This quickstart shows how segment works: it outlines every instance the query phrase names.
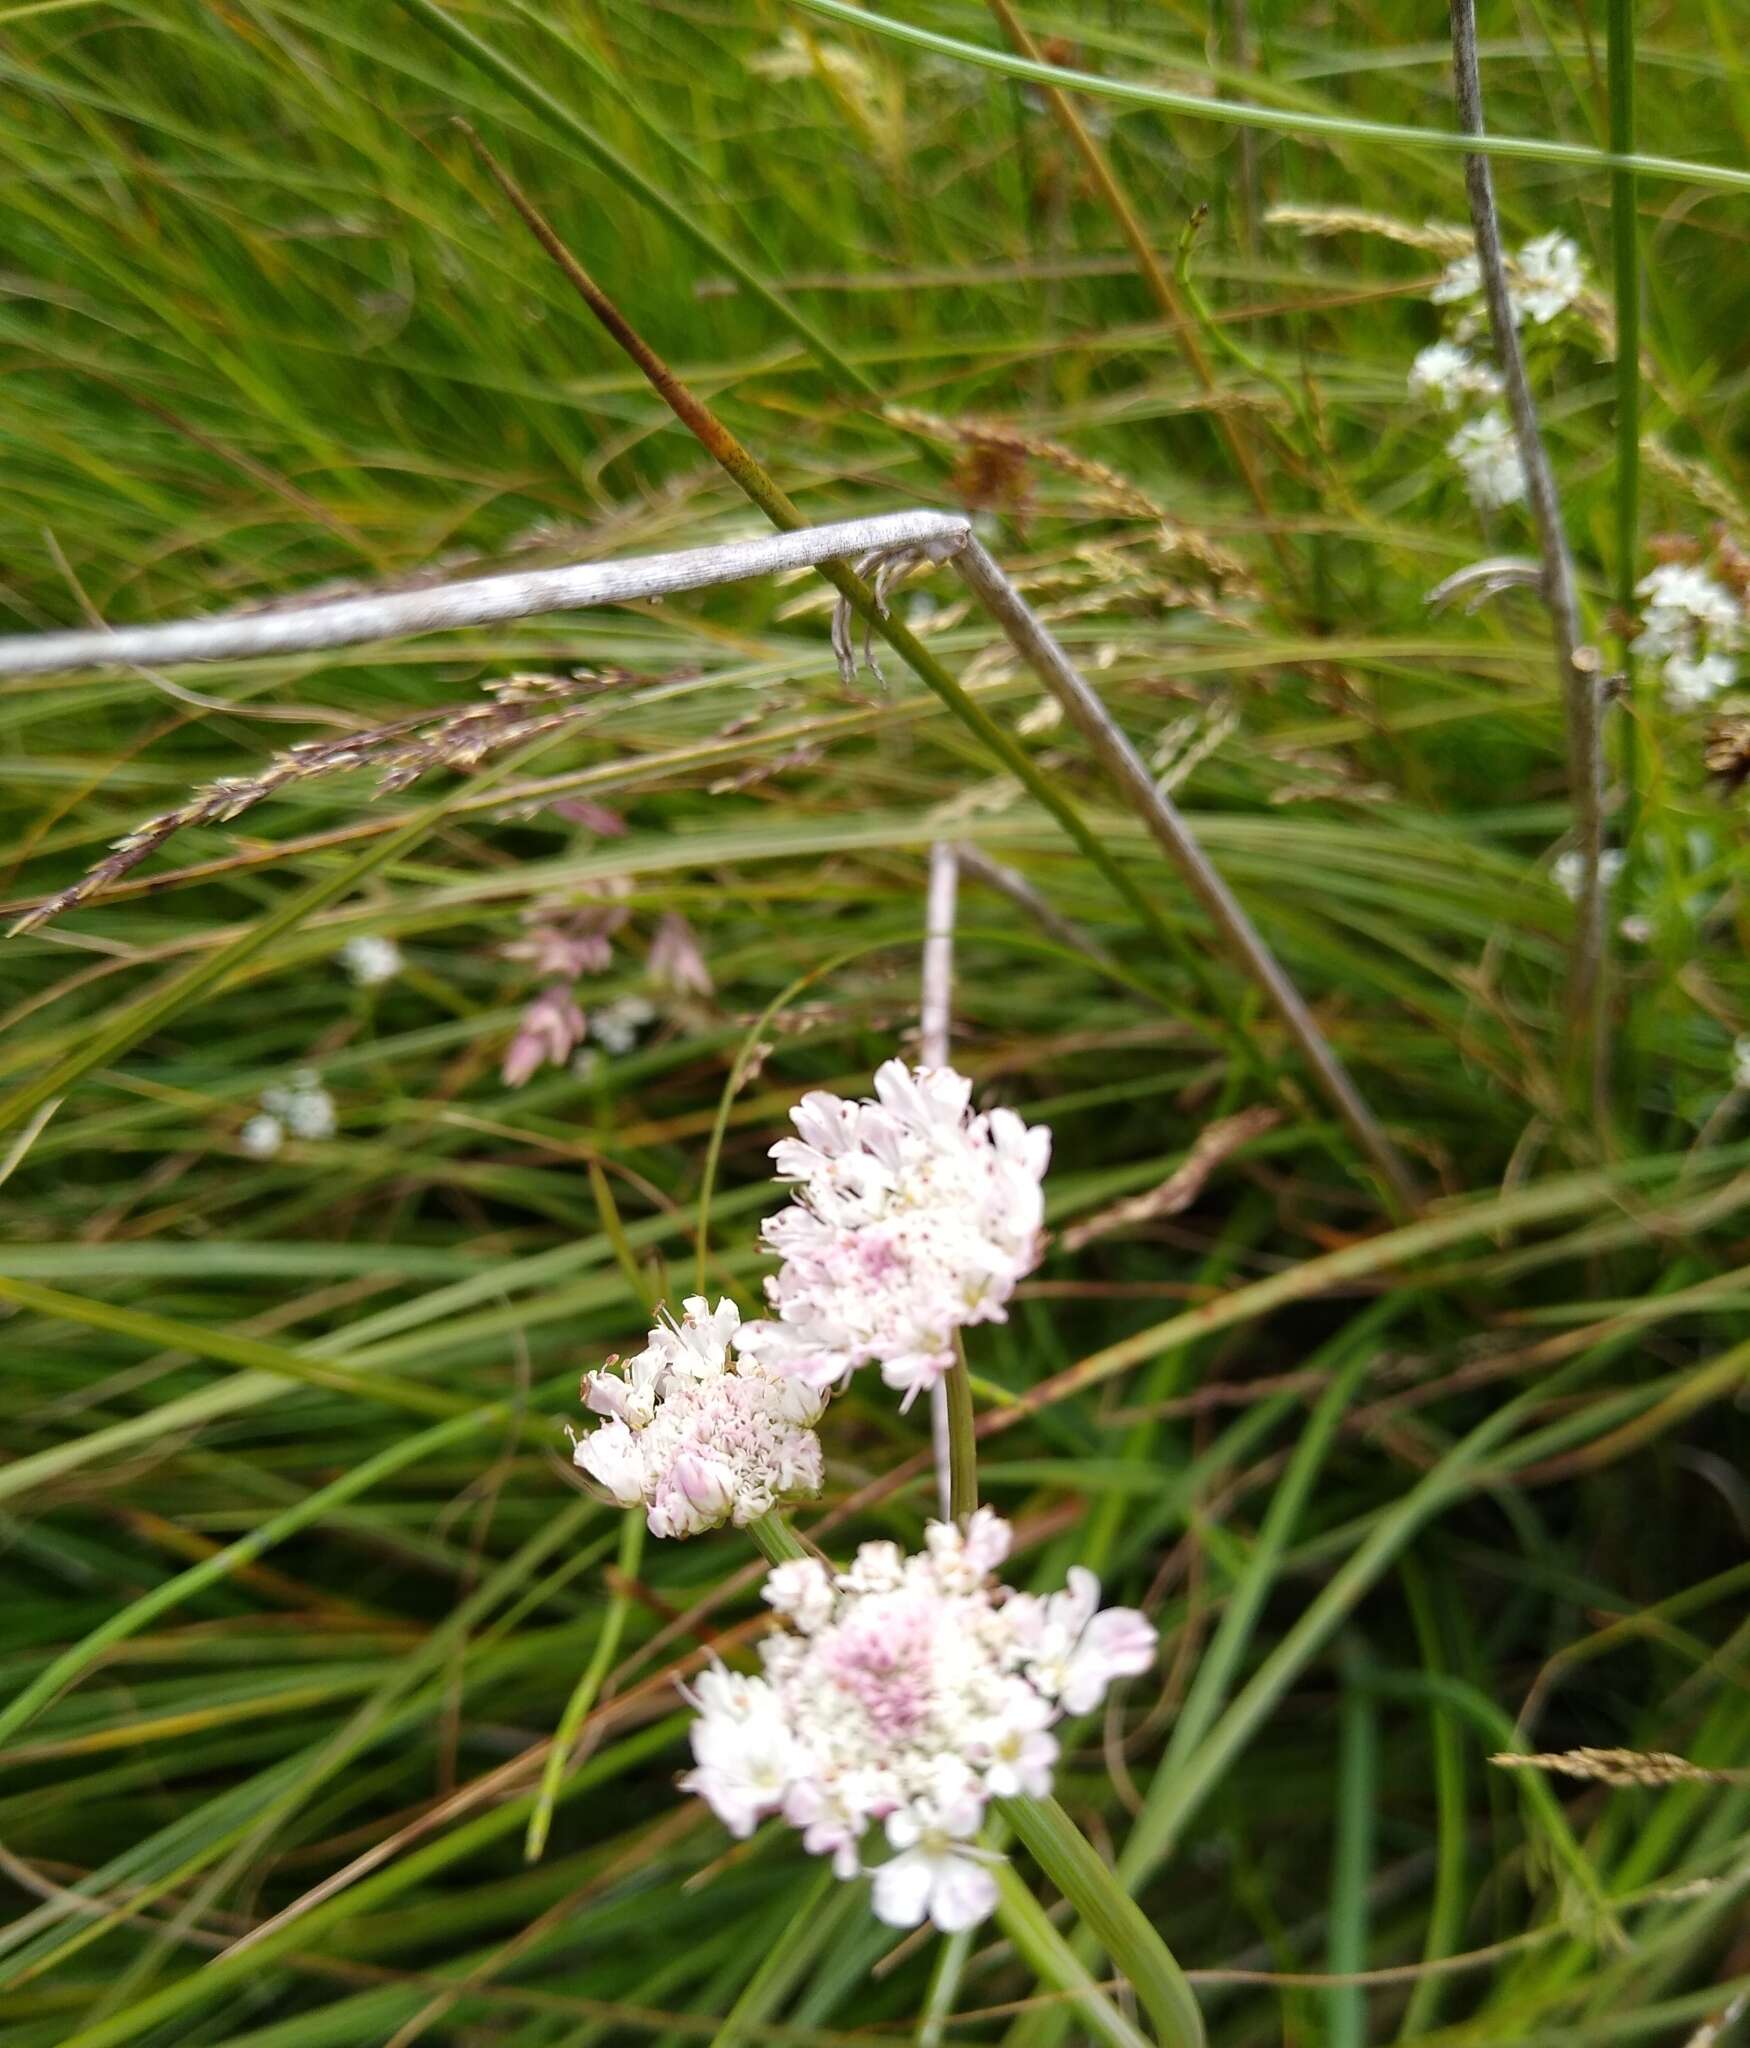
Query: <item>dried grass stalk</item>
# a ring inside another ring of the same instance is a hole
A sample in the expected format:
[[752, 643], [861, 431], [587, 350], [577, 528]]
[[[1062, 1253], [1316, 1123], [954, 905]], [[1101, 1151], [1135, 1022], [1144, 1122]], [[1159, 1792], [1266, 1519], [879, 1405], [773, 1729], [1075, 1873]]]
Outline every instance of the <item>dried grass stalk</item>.
[[1490, 1764], [1505, 1769], [1531, 1769], [1619, 1787], [1663, 1787], [1685, 1783], [1736, 1785], [1750, 1783], [1750, 1771], [1700, 1766], [1671, 1753], [1584, 1747], [1564, 1752], [1531, 1754], [1503, 1753], [1489, 1757]]
[[1333, 237], [1350, 233], [1368, 234], [1448, 260], [1470, 254], [1473, 234], [1467, 227], [1430, 221], [1419, 226], [1373, 211], [1280, 204], [1269, 208], [1264, 215], [1266, 225], [1290, 227], [1308, 236]]
[[1089, 487], [1089, 508], [1158, 525], [1164, 546], [1196, 562], [1222, 587], [1238, 590], [1253, 588], [1253, 578], [1243, 561], [1206, 535], [1172, 517], [1163, 505], [1124, 474], [1059, 442], [989, 419], [952, 420], [922, 410], [891, 404], [884, 407], [882, 416], [897, 427], [968, 450], [979, 461], [962, 478], [975, 502], [1018, 505], [1024, 493], [1024, 470], [1033, 461]]
[[1058, 1247], [1071, 1253], [1116, 1230], [1181, 1214], [1195, 1200], [1215, 1168], [1238, 1149], [1282, 1121], [1281, 1112], [1268, 1106], [1256, 1106], [1211, 1123], [1200, 1133], [1185, 1160], [1164, 1182], [1137, 1196], [1124, 1199], [1061, 1233]]
[[115, 842], [112, 852], [76, 883], [30, 908], [11, 928], [13, 934], [36, 929], [113, 885], [184, 828], [225, 823], [286, 788], [361, 768], [377, 773], [377, 794], [397, 793], [433, 769], [471, 770], [489, 755], [560, 730], [579, 719], [605, 691], [650, 680], [619, 669], [557, 675], [519, 674], [487, 682], [487, 701], [417, 713], [361, 733], [299, 743], [279, 753], [251, 775], [223, 777], [194, 791], [180, 806], [143, 822]]

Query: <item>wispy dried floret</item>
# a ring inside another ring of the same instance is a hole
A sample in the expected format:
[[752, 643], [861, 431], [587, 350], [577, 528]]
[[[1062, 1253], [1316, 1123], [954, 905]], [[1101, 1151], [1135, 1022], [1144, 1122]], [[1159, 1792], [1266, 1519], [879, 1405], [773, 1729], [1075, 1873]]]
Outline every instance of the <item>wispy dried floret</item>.
[[226, 823], [284, 789], [343, 772], [366, 770], [377, 774], [379, 793], [398, 792], [432, 769], [469, 770], [493, 753], [559, 730], [581, 718], [602, 690], [636, 680], [619, 671], [560, 676], [516, 675], [487, 683], [487, 701], [415, 714], [363, 733], [297, 743], [251, 774], [221, 778], [195, 791], [182, 805], [145, 821], [115, 842], [113, 851], [76, 884], [36, 905], [14, 924], [13, 932], [34, 929], [113, 885], [178, 833], [192, 826]]
[[1157, 1632], [1135, 1609], [1099, 1609], [1100, 1584], [1090, 1571], [1072, 1567], [1067, 1590], [1045, 1597], [1009, 1593], [990, 1576], [1009, 1552], [1010, 1529], [986, 1508], [962, 1530], [947, 1522], [928, 1525], [925, 1552], [907, 1558], [890, 1542], [866, 1542], [843, 1573], [811, 1559], [781, 1564], [768, 1577], [764, 1597], [790, 1625], [761, 1643], [763, 1675], [754, 1679], [713, 1667], [698, 1680], [692, 1743], [697, 1766], [686, 1781], [735, 1835], [746, 1837], [766, 1815], [778, 1813], [802, 1833], [806, 1851], [830, 1856], [841, 1880], [861, 1874], [864, 1841], [880, 1828], [891, 1853], [873, 1871], [873, 1911], [887, 1924], [907, 1928], [928, 1919], [946, 1933], [976, 1925], [996, 1904], [995, 1855], [975, 1842], [991, 1797], [1048, 1794], [1058, 1753], [1054, 1723], [1097, 1706], [1116, 1677], [1141, 1673], [1153, 1663]]
[[1704, 757], [1707, 773], [1730, 789], [1741, 789], [1750, 779], [1750, 717], [1729, 717], [1716, 720], [1708, 734]]
[[1551, 1773], [1622, 1787], [1663, 1787], [1680, 1783], [1743, 1784], [1750, 1781], [1750, 1772], [1700, 1765], [1668, 1752], [1642, 1752], [1626, 1749], [1582, 1748], [1563, 1752], [1528, 1754], [1509, 1752], [1492, 1755], [1488, 1760], [1495, 1767]]

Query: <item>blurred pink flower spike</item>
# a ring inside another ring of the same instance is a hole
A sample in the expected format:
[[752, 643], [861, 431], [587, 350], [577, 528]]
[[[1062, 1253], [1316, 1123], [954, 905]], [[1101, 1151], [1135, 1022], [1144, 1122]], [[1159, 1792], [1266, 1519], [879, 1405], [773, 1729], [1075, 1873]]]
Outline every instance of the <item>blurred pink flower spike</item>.
[[574, 922], [571, 926], [548, 923], [534, 925], [525, 936], [506, 944], [501, 950], [504, 958], [531, 964], [539, 974], [573, 980], [604, 971], [612, 960], [612, 944], [605, 931]]
[[585, 1036], [586, 1018], [565, 987], [556, 985], [544, 991], [526, 1007], [503, 1061], [502, 1080], [507, 1087], [522, 1087], [544, 1063], [562, 1067]]
[[628, 830], [626, 822], [618, 813], [581, 797], [566, 797], [555, 800], [550, 807], [553, 813], [567, 822], [575, 824], [603, 838], [617, 838], [625, 836]]
[[647, 969], [651, 980], [679, 995], [711, 996], [714, 984], [693, 928], [684, 916], [670, 911], [661, 918], [649, 947]]

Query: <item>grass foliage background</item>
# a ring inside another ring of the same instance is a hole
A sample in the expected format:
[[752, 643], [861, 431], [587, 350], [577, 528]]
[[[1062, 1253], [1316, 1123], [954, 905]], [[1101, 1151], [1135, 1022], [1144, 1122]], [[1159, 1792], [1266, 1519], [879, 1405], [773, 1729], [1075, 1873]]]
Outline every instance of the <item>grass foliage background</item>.
[[[507, 218], [450, 119], [465, 115], [635, 321], [771, 465], [810, 517], [984, 502], [992, 546], [1177, 786], [1195, 824], [1437, 1198], [1428, 1222], [1385, 1235], [1376, 1199], [1244, 983], [1149, 842], [946, 575], [912, 611], [931, 644], [1042, 765], [1203, 958], [1257, 1053], [1237, 1063], [1217, 1011], [1093, 869], [899, 667], [849, 696], [834, 675], [818, 578], [407, 644], [186, 673], [0, 682], [6, 894], [23, 903], [199, 782], [249, 771], [280, 745], [468, 698], [484, 676], [586, 665], [631, 670], [586, 723], [489, 777], [442, 776], [391, 800], [360, 776], [179, 838], [135, 883], [0, 953], [0, 2027], [9, 2048], [1066, 2038], [1064, 2017], [993, 1933], [897, 1943], [790, 1836], [736, 1845], [671, 1783], [685, 1755], [674, 1678], [757, 1627], [753, 1550], [735, 1534], [639, 1551], [564, 1459], [581, 1366], [633, 1347], [651, 1301], [691, 1287], [705, 1155], [738, 1049], [763, 1048], [728, 1101], [708, 1276], [757, 1293], [766, 1149], [805, 1086], [862, 1087], [914, 1027], [923, 871], [951, 834], [1019, 871], [1103, 949], [1102, 967], [973, 879], [963, 884], [956, 1058], [1056, 1139], [1057, 1224], [1161, 1181], [1214, 1116], [1286, 1101], [1183, 1216], [1051, 1256], [1004, 1327], [977, 1333], [974, 1367], [1016, 1392], [1096, 1362], [981, 1461], [988, 1496], [1021, 1530], [1017, 1577], [1051, 1584], [1083, 1560], [1165, 1638], [1160, 1673], [1083, 1733], [1060, 1783], [1186, 1963], [1219, 2043], [1684, 2041], [1750, 1987], [1744, 802], [1708, 788], [1699, 720], [1634, 700], [1634, 857], [1615, 910], [1647, 921], [1617, 952], [1608, 1114], [1567, 1067], [1561, 990], [1572, 908], [1549, 878], [1568, 828], [1547, 630], [1530, 597], [1432, 614], [1426, 592], [1478, 555], [1528, 549], [1519, 517], [1482, 528], [1407, 398], [1438, 258], [1358, 229], [1310, 236], [1264, 218], [1272, 204], [1464, 221], [1460, 162], [1362, 137], [1308, 139], [1085, 104], [1163, 260], [1205, 204], [1194, 274], [1214, 324], [1211, 394], [1138, 277], [1049, 108], [1028, 88], [772, 0], [565, 0], [454, 9], [589, 129], [562, 128], [382, 0], [50, 1], [0, 10], [2, 594], [11, 631], [278, 600], [311, 586], [687, 546], [761, 529]], [[1222, 0], [1027, 10], [1080, 67], [1307, 115], [1450, 128], [1448, 54], [1433, 14]], [[1642, 535], [1743, 529], [1745, 213], [1739, 194], [1643, 181]], [[699, 932], [716, 993], [671, 1001], [635, 1051], [507, 1093], [496, 1064], [532, 989], [498, 951], [535, 907], [625, 877], [632, 917], [586, 1001], [644, 993], [656, 919], [680, 911]], [[1741, 165], [1750, 118], [1739, 23], [1719, 4], [1643, 7], [1639, 24], [1640, 149]], [[1600, 146], [1608, 129], [1602, 11], [1524, 4], [1484, 12], [1492, 123], [1515, 135]], [[1594, 633], [1615, 658], [1615, 372], [1571, 350], [1542, 398]], [[925, 1438], [863, 1381], [828, 1420], [827, 1539], [916, 1538]], [[890, 406], [1000, 422], [1123, 476], [899, 431], [695, 235], [772, 280]], [[1609, 186], [1596, 170], [1496, 167], [1509, 241], [1560, 227], [1610, 280]], [[1490, 1769], [1504, 1748], [1670, 1750], [1737, 1780], [1616, 1790]], [[262, 1090], [307, 1065], [334, 1091], [334, 1138], [250, 1160], [237, 1142]], [[553, 1730], [591, 1660], [602, 1680], [543, 1853], [523, 1841]], [[356, 990], [335, 958], [351, 935], [393, 935], [406, 973]], [[997, 48], [973, 0], [901, 10], [914, 23]], [[602, 840], [549, 807], [587, 794], [629, 832]], [[1268, 518], [1240, 487], [1231, 434], [1264, 479]]]

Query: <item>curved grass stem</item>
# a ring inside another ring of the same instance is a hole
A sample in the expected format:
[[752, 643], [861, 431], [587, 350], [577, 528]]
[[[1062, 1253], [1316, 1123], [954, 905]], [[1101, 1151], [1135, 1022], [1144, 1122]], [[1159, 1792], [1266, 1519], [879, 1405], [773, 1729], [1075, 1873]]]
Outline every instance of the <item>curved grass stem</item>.
[[999, 1801], [999, 1810], [1049, 1878], [1074, 1907], [1086, 1927], [1132, 1986], [1151, 2020], [1161, 2048], [1203, 2048], [1205, 2035], [1201, 2014], [1186, 1978], [1155, 1928], [1055, 1799], [1017, 1797]]
[[590, 1661], [567, 1702], [547, 1757], [525, 1836], [525, 1860], [535, 1862], [542, 1856], [568, 1761], [577, 1734], [597, 1698], [618, 1650], [631, 1602], [630, 1585], [641, 1565], [646, 1523], [642, 1508], [625, 1513], [618, 1555], [619, 1582], [612, 1596]]

